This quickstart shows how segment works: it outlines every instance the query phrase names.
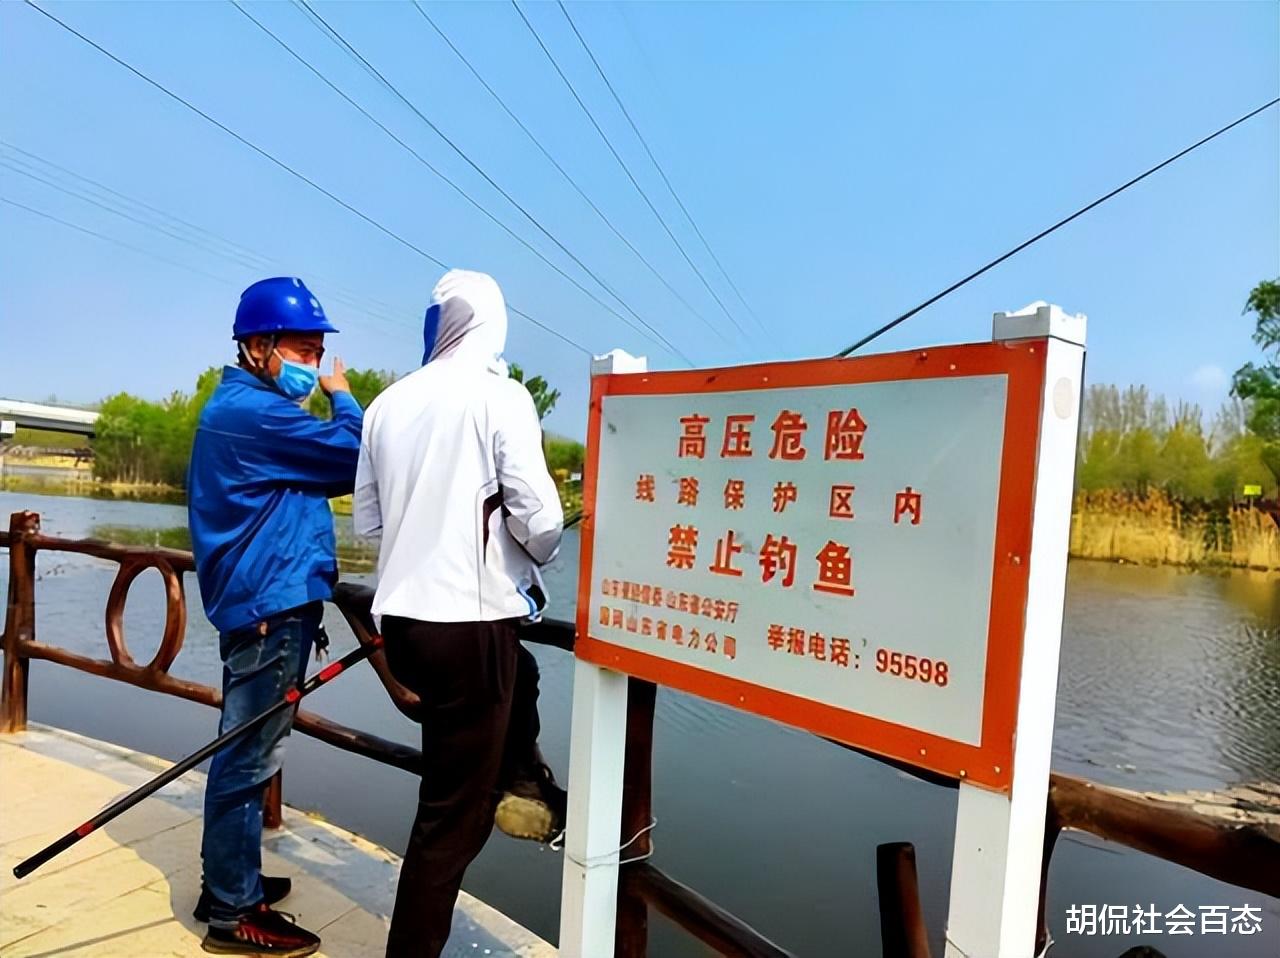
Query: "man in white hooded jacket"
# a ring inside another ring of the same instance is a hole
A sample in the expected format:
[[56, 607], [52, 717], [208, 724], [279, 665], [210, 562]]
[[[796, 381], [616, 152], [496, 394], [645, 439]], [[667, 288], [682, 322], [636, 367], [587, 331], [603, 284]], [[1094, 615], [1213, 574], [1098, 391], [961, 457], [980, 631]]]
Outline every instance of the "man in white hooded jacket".
[[518, 623], [540, 615], [546, 601], [539, 569], [558, 553], [564, 517], [543, 453], [541, 427], [532, 399], [523, 385], [509, 378], [502, 356], [508, 331], [505, 304], [497, 283], [487, 274], [452, 269], [436, 285], [426, 317], [424, 367], [387, 388], [366, 411], [355, 491], [354, 515], [357, 534], [381, 537], [373, 614], [380, 616], [388, 661], [395, 678], [421, 697], [423, 770], [419, 802], [401, 874], [388, 942], [387, 958], [435, 958], [444, 948], [462, 875], [490, 835], [496, 811], [501, 828], [517, 836], [547, 841], [563, 826], [564, 797], [537, 749], [537, 665], [518, 639]]

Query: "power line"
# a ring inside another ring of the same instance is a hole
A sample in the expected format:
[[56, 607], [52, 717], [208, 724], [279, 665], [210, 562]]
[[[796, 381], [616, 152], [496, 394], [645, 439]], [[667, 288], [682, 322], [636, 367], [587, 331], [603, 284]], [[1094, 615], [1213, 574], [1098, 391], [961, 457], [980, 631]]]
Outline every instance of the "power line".
[[1149, 176], [1205, 144], [1280, 102], [1280, 98], [1276, 98], [1239, 118], [1154, 166], [1085, 206], [988, 263], [972, 273], [882, 326], [838, 353], [836, 357], [845, 357], [889, 331], [924, 309], [1028, 247]]
[[164, 257], [140, 247], [128, 243], [16, 201], [0, 195], [0, 202], [4, 203], [61, 225], [104, 241], [179, 268], [193, 272], [213, 280], [230, 285], [237, 285], [234, 281], [205, 271], [185, 263]]
[[505, 112], [603, 222], [671, 293], [674, 297], [715, 334], [727, 342], [722, 332], [702, 316], [612, 222], [567, 171], [523, 122], [416, 0], [414, 0], [414, 7]]
[[302, 12], [318, 31], [346, 57], [359, 66], [372, 79], [376, 82], [382, 83], [377, 73], [368, 62], [362, 62], [351, 54], [336, 35], [311, 7], [296, 0], [292, 0], [293, 5]]
[[[6, 158], [11, 162], [22, 163], [28, 167], [46, 172], [45, 167], [69, 177], [87, 184], [100, 191], [108, 194], [135, 206], [161, 216], [197, 233], [203, 233], [228, 247], [228, 251], [249, 260], [256, 258], [262, 260], [266, 259], [248, 250], [164, 211], [113, 189], [97, 181], [57, 164], [46, 158], [0, 139], [0, 146], [20, 155], [18, 157]], [[256, 265], [249, 261], [246, 265]]]
[[610, 312], [638, 334], [670, 350], [676, 355], [681, 355], [673, 346], [649, 327], [650, 333], [638, 327], [607, 304], [516, 233], [410, 145], [358, 103], [236, 0], [229, 0], [235, 8], [297, 61], [351, 106], [409, 153], [420, 163], [448, 185], [465, 200], [601, 307]]
[[[252, 249], [135, 197], [121, 192], [101, 182], [0, 138], [1, 146], [37, 163], [27, 165], [47, 167], [139, 208], [149, 211], [198, 235], [206, 237], [245, 258], [259, 261], [255, 268], [274, 268], [285, 264], [281, 259]], [[335, 289], [343, 292], [352, 301], [348, 304], [370, 312], [395, 312], [398, 308], [392, 304], [363, 292], [352, 289], [308, 269], [307, 275], [315, 277]], [[369, 303], [378, 309], [370, 309]]]
[[539, 328], [551, 334], [590, 358], [594, 358], [595, 354], [592, 350], [551, 328], [508, 301], [506, 305], [507, 310], [520, 316]]
[[557, 0], [560, 10], [633, 131], [668, 190], [718, 269], [746, 310], [763, 332], [769, 333], [721, 262], [677, 192], [616, 90], [570, 15], [563, 0]]
[[[691, 366], [692, 362], [637, 312], [606, 282], [571, 251], [535, 217], [471, 158], [333, 27], [304, 0], [297, 0], [348, 52], [377, 77], [381, 84], [404, 104], [461, 158], [517, 209], [521, 214], [618, 302], [664, 346]], [[506, 230], [564, 276], [568, 276], [531, 245], [503, 226]]]
[[210, 273], [192, 265], [165, 257], [151, 251], [46, 212], [0, 195], [0, 203], [4, 203], [65, 227], [158, 261], [179, 268], [232, 287], [236, 289], [242, 288], [242, 283]]
[[745, 330], [732, 315], [699, 268], [693, 261], [660, 212], [653, 203], [580, 96], [516, 1], [511, 0], [512, 5], [570, 92], [646, 204], [653, 213], [686, 262], [695, 273], [725, 315], [743, 336], [747, 335]]
[[[134, 223], [157, 231], [168, 237], [187, 243], [206, 253], [214, 252], [211, 248], [194, 239], [187, 237], [125, 211], [111, 206], [100, 200], [60, 184], [55, 181], [16, 165], [12, 159], [0, 157], [0, 167], [40, 183]], [[256, 268], [253, 264], [242, 259], [234, 258], [235, 264], [250, 268]], [[227, 253], [226, 258], [232, 258]]]
[[[238, 266], [256, 270], [264, 270], [272, 267], [272, 261], [247, 249], [241, 254], [218, 248], [197, 236], [188, 236], [174, 230], [165, 223], [133, 215], [131, 211], [111, 205], [81, 189], [74, 189], [31, 171], [40, 167], [19, 158], [0, 156], [0, 168], [7, 169], [81, 201], [90, 204], [143, 227], [188, 244], [203, 252], [217, 256]], [[374, 308], [336, 289], [332, 294], [333, 299], [365, 314], [371, 319], [386, 323], [403, 332], [407, 327], [403, 316], [398, 317]], [[153, 209], [145, 204], [46, 160], [35, 157], [70, 176], [80, 178], [97, 185], [99, 189], [117, 196], [126, 202]], [[236, 245], [191, 223], [189, 229], [197, 233], [204, 233], [229, 246]], [[23, 153], [27, 152], [0, 141], [7, 148]], [[25, 164], [29, 169], [20, 168], [15, 163]], [[163, 211], [156, 211], [162, 216], [170, 216]]]
[[[213, 125], [289, 174], [302, 181], [397, 242], [443, 269], [449, 268], [444, 262], [350, 204], [305, 175], [288, 165], [122, 59], [54, 15], [45, 10], [30, 0], [23, 0], [27, 5], [154, 88]], [[509, 309], [555, 337], [583, 352], [592, 355], [590, 350], [528, 314], [508, 304]]]
[[[7, 204], [66, 227], [159, 261], [197, 274], [234, 287], [239, 288], [239, 284], [232, 280], [205, 271], [185, 263], [162, 256], [153, 252], [13, 200], [0, 195], [0, 202]], [[573, 340], [545, 326], [522, 310], [508, 303], [507, 309], [550, 333], [584, 354], [592, 356], [592, 351]]]
[[26, 4], [59, 26], [150, 85], [215, 126], [278, 167], [304, 182], [401, 244], [441, 267], [448, 269], [444, 262], [365, 214], [302, 173], [277, 158], [157, 81], [153, 79], [54, 15], [39, 6], [31, 0], [23, 0]]

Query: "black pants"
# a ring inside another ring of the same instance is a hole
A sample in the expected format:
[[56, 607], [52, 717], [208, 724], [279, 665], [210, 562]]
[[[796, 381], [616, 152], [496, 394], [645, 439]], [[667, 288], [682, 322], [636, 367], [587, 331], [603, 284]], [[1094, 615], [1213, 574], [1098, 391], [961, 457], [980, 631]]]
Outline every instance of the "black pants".
[[448, 939], [453, 911], [465, 869], [482, 849], [492, 829], [496, 802], [503, 786], [538, 761], [538, 667], [532, 655], [519, 643], [515, 622], [432, 623], [384, 615], [382, 625], [389, 667], [398, 681], [419, 695], [422, 701], [422, 777], [417, 810], [401, 872], [387, 946], [387, 958], [438, 958]]

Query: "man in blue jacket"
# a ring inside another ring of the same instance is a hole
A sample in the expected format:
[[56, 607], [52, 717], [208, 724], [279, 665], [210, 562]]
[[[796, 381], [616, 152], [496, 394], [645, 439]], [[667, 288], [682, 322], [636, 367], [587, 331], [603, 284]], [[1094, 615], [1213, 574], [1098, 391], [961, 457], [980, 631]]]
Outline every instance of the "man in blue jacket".
[[[303, 677], [311, 649], [321, 634], [322, 607], [337, 579], [335, 540], [328, 498], [352, 492], [361, 438], [362, 410], [350, 393], [341, 361], [335, 358], [332, 376], [319, 375], [325, 333], [337, 333], [312, 293], [297, 278], [274, 278], [256, 283], [243, 292], [233, 325], [240, 361], [226, 368], [198, 423], [188, 475], [189, 522], [202, 600], [208, 618], [219, 631], [223, 674], [222, 732], [237, 725], [282, 699]], [[290, 893], [289, 879], [261, 876], [261, 841], [264, 787], [281, 765], [283, 739], [291, 729], [293, 710], [287, 710], [215, 755], [209, 772], [204, 806], [203, 887], [195, 917], [209, 923], [204, 950], [224, 954], [298, 957], [316, 952], [321, 940], [268, 907]], [[324, 422], [302, 406], [318, 384], [330, 398], [333, 418]]]

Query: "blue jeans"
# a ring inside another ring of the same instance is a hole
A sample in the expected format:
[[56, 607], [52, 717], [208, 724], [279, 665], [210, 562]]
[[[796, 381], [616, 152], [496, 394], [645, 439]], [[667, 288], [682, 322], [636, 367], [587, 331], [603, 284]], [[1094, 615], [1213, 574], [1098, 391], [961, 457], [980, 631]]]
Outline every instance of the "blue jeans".
[[[234, 927], [240, 917], [263, 899], [261, 883], [261, 843], [265, 785], [282, 765], [284, 737], [289, 734], [296, 707], [280, 712], [213, 756], [206, 786], [202, 854], [205, 885], [214, 897], [210, 926]], [[220, 650], [223, 663], [223, 700], [220, 734], [240, 724], [281, 700], [289, 689], [303, 681], [310, 651], [321, 624], [323, 605], [316, 601], [266, 619], [264, 635], [260, 625], [220, 635]]]

